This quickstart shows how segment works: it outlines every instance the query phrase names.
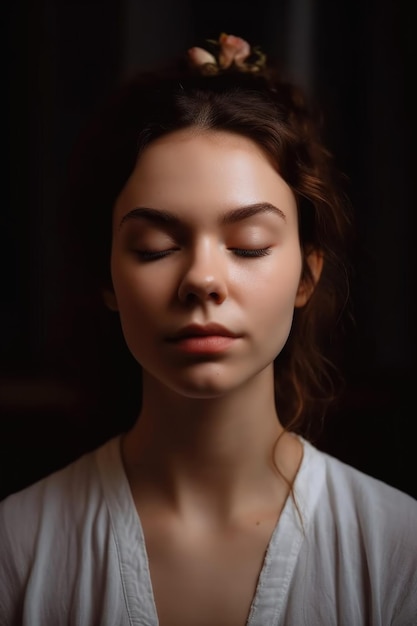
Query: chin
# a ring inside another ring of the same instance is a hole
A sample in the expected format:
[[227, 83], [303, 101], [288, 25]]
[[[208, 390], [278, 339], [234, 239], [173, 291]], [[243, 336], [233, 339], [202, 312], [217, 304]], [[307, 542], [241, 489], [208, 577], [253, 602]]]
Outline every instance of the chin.
[[230, 393], [234, 390], [235, 386], [226, 384], [218, 378], [214, 380], [185, 380], [172, 382], [169, 386], [174, 392], [183, 397], [193, 399], [200, 399], [204, 400], [221, 398]]
[[223, 398], [240, 391], [251, 385], [258, 377], [261, 372], [235, 372], [227, 371], [227, 369], [214, 364], [210, 367], [205, 367], [200, 369], [182, 373], [179, 377], [178, 372], [175, 378], [160, 380], [164, 385], [168, 387], [177, 394], [185, 398], [206, 400]]

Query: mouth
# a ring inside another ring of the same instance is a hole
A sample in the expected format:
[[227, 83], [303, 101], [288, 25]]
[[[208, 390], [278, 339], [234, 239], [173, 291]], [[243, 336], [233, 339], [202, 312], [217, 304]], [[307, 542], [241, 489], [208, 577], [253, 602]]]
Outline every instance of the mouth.
[[237, 338], [239, 335], [233, 332], [220, 324], [213, 323], [205, 325], [192, 324], [184, 327], [169, 337], [167, 341], [175, 342], [187, 338], [214, 337]]
[[213, 355], [225, 352], [242, 336], [221, 325], [212, 323], [213, 324], [199, 325], [194, 324], [184, 327], [169, 337], [168, 342], [174, 345], [176, 350], [191, 355]]

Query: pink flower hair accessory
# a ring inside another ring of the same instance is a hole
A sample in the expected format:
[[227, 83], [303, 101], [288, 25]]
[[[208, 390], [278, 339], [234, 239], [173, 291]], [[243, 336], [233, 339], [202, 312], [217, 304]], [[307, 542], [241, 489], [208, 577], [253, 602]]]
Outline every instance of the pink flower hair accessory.
[[242, 38], [231, 35], [222, 32], [218, 40], [206, 40], [213, 48], [213, 53], [201, 47], [193, 47], [187, 50], [187, 54], [190, 65], [205, 75], [216, 74], [222, 71], [237, 69], [238, 71], [249, 72], [259, 72], [265, 64], [266, 56], [258, 47], [251, 48], [250, 44]]

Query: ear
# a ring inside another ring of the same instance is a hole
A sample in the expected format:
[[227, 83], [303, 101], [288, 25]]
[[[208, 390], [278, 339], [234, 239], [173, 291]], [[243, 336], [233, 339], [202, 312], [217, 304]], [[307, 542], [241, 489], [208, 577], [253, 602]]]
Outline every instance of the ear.
[[302, 277], [300, 281], [295, 301], [295, 307], [302, 307], [307, 303], [313, 292], [320, 278], [323, 266], [323, 255], [321, 251], [313, 248], [307, 255], [305, 260], [310, 270], [311, 277]]
[[112, 311], [118, 311], [118, 306], [116, 297], [114, 291], [110, 288], [105, 288], [103, 289], [102, 290], [102, 294], [103, 300], [108, 309]]

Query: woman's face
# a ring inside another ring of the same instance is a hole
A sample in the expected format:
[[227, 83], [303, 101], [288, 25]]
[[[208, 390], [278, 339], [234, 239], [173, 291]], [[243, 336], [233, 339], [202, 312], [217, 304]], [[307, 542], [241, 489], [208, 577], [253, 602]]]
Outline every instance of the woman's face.
[[300, 284], [302, 261], [298, 234], [296, 202], [293, 193], [255, 143], [239, 135], [223, 132], [185, 130], [176, 132], [157, 140], [145, 149], [117, 200], [114, 211], [111, 268], [114, 291], [114, 306], [119, 312], [124, 336], [130, 350], [145, 372], [163, 385], [187, 397], [217, 397], [248, 383], [258, 376], [271, 375], [274, 360], [286, 342], [292, 323], [294, 307], [305, 304], [306, 296]]

